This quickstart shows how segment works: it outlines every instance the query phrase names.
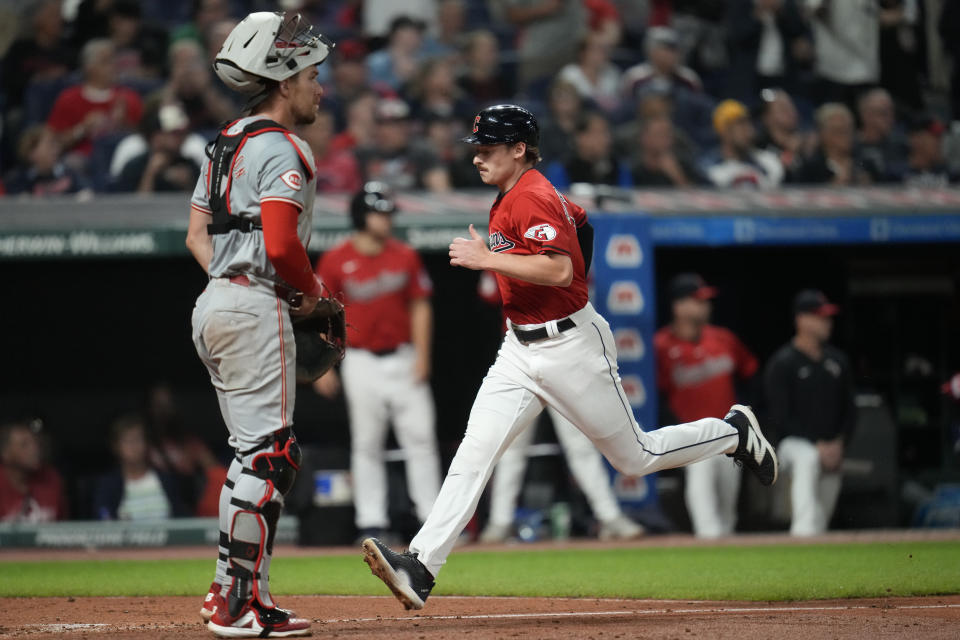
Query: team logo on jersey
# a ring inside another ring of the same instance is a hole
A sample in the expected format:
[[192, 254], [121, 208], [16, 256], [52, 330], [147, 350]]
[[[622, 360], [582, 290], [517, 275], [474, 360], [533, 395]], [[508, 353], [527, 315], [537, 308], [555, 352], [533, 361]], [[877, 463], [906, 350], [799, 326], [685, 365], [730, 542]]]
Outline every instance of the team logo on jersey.
[[619, 360], [624, 361], [634, 361], [641, 360], [645, 354], [645, 345], [638, 330], [630, 328], [620, 328], [613, 332]]
[[281, 179], [287, 186], [296, 191], [300, 191], [302, 187], [303, 178], [300, 172], [296, 170], [289, 170], [280, 176]]
[[538, 225], [531, 227], [524, 233], [524, 237], [532, 239], [541, 242], [546, 242], [552, 240], [557, 236], [557, 232], [555, 228], [549, 224], [543, 223]]
[[643, 255], [642, 250], [636, 237], [631, 234], [615, 234], [611, 236], [606, 248], [606, 261], [609, 266], [617, 268], [635, 268], [640, 266], [643, 261]]
[[610, 312], [620, 314], [638, 314], [645, 308], [645, 301], [638, 285], [635, 281], [617, 281], [612, 283], [607, 296], [607, 305]]
[[645, 387], [641, 378], [635, 375], [624, 375], [621, 380], [621, 385], [629, 403], [633, 407], [638, 408], [644, 406], [647, 400], [647, 395]]
[[515, 243], [506, 238], [501, 232], [497, 231], [489, 235], [489, 240], [488, 242], [490, 250], [494, 252], [503, 252], [515, 247]]

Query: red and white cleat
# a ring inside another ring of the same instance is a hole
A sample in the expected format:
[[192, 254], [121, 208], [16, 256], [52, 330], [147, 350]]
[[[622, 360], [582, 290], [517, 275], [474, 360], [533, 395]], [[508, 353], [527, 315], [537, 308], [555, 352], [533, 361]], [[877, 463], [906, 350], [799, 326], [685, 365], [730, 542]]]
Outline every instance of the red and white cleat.
[[266, 638], [304, 636], [310, 634], [310, 620], [293, 617], [292, 613], [283, 609], [263, 607], [256, 599], [252, 599], [243, 606], [237, 617], [231, 616], [227, 606], [218, 607], [207, 624], [207, 628], [217, 636], [229, 638], [259, 637]]

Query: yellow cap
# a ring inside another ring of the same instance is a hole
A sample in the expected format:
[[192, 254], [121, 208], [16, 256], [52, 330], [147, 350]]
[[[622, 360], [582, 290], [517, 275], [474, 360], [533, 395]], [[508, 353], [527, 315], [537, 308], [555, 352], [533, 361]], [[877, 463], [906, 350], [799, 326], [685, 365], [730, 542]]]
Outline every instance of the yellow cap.
[[730, 124], [739, 119], [748, 117], [748, 112], [745, 106], [740, 102], [732, 99], [728, 99], [721, 102], [715, 109], [713, 113], [713, 125], [716, 132], [722, 135]]

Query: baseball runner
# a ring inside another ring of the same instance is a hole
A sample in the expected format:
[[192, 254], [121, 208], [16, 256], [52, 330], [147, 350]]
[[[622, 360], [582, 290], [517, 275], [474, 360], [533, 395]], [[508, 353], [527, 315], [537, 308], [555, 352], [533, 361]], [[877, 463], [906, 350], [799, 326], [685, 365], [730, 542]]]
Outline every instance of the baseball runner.
[[[590, 440], [551, 405], [546, 408], [570, 470], [599, 523], [598, 537], [603, 540], [636, 538], [644, 534], [644, 529], [623, 513], [610, 484], [609, 475], [600, 454]], [[491, 481], [489, 519], [478, 540], [484, 543], [493, 543], [505, 541], [512, 532], [516, 505], [522, 486], [527, 463], [526, 449], [533, 441], [536, 429], [530, 428], [520, 432], [498, 462]], [[482, 272], [478, 286], [479, 295], [488, 303], [501, 306], [501, 297], [494, 275], [489, 272]]]
[[228, 87], [250, 96], [242, 118], [226, 125], [208, 149], [208, 159], [192, 196], [187, 246], [211, 279], [193, 308], [193, 342], [210, 375], [235, 454], [220, 497], [220, 544], [215, 578], [201, 612], [210, 630], [221, 637], [280, 637], [309, 634], [309, 622], [277, 606], [269, 593], [269, 574], [273, 543], [285, 495], [291, 488], [302, 456], [292, 430], [296, 353], [290, 313], [306, 314], [318, 305], [322, 286], [314, 275], [305, 248], [309, 241], [315, 192], [312, 154], [306, 143], [290, 132], [296, 126], [313, 122], [322, 93], [315, 66], [323, 62], [333, 44], [298, 16], [266, 12], [249, 14], [228, 36], [213, 65], [217, 74]]
[[579, 207], [567, 201], [537, 170], [539, 129], [533, 114], [516, 105], [499, 105], [482, 110], [474, 120], [472, 134], [463, 141], [475, 146], [474, 162], [484, 183], [497, 186], [500, 192], [491, 209], [487, 241], [470, 225], [470, 238], [455, 238], [449, 248], [450, 265], [496, 272], [509, 325], [505, 339], [475, 398], [465, 433], [428, 518], [404, 553], [397, 553], [373, 537], [362, 542], [365, 561], [408, 610], [422, 608], [449, 553], [474, 512], [485, 485], [502, 453], [546, 406], [552, 406], [582, 431], [620, 472], [634, 477], [723, 454], [734, 457], [768, 485], [776, 481], [778, 466], [775, 451], [763, 435], [751, 409], [735, 404], [724, 419], [708, 418], [644, 433], [635, 421], [618, 376], [615, 344], [609, 325], [589, 304], [586, 282], [587, 265], [592, 253], [592, 228]]
[[[405, 453], [408, 490], [420, 522], [425, 520], [439, 492], [440, 472], [435, 429], [435, 411], [429, 381], [431, 354], [432, 310], [430, 299], [433, 285], [416, 250], [392, 236], [392, 216], [397, 207], [386, 183], [370, 181], [352, 198], [350, 213], [355, 232], [347, 240], [323, 254], [316, 269], [326, 288], [342, 297], [348, 316], [348, 355], [340, 370], [350, 418], [351, 448], [351, 471], [354, 491], [355, 521], [361, 540], [371, 536], [381, 536], [388, 530], [387, 476], [384, 454], [389, 420], [393, 425], [397, 439]], [[338, 391], [340, 380], [334, 369], [315, 382], [315, 390], [330, 398]]]
[[[736, 397], [735, 378], [746, 379], [754, 375], [758, 368], [757, 360], [736, 336], [727, 329], [710, 324], [711, 301], [716, 295], [716, 289], [706, 284], [697, 273], [676, 274], [669, 284], [672, 316], [671, 323], [657, 331], [654, 338], [658, 385], [666, 400], [663, 404], [665, 414], [679, 421], [688, 422], [720, 413], [733, 403]], [[737, 501], [741, 477], [741, 471], [731, 459], [716, 456], [688, 465], [686, 469], [685, 501], [695, 535], [699, 537], [712, 538], [734, 534], [737, 516]]]

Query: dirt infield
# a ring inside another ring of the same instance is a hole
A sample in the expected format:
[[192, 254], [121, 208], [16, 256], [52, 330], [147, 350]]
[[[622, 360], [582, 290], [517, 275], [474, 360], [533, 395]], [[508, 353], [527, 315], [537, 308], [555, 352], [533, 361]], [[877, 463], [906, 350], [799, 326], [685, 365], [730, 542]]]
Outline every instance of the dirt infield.
[[[405, 612], [392, 597], [337, 597], [297, 596], [283, 598], [283, 604], [314, 621], [314, 638], [381, 638], [418, 640], [518, 638], [525, 639], [707, 638], [796, 639], [922, 638], [926, 640], [955, 640], [960, 632], [960, 596], [776, 603], [757, 603], [545, 598], [489, 598], [435, 597], [419, 615]], [[89, 638], [172, 638], [185, 639], [213, 637], [199, 623], [200, 598], [52, 598], [0, 599], [4, 614], [0, 637], [55, 638], [59, 640]]]

